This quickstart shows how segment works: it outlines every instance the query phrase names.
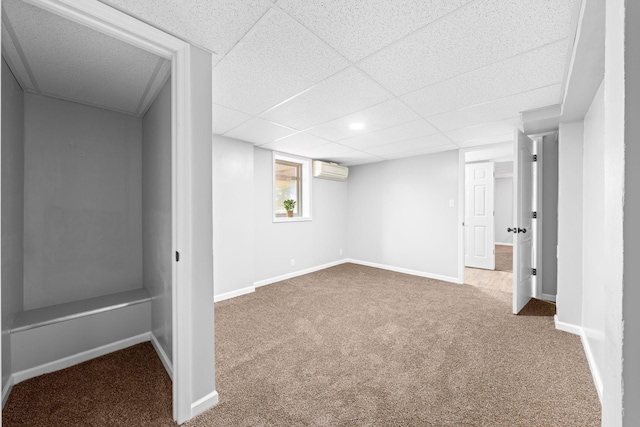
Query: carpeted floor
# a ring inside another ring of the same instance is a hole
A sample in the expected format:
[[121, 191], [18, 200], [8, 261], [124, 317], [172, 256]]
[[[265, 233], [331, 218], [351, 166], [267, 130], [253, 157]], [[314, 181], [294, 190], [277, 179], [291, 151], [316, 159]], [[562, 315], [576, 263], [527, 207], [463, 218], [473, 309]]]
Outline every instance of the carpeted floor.
[[[579, 337], [554, 329], [551, 305], [533, 300], [526, 315], [511, 315], [511, 294], [475, 287], [457, 285], [350, 264], [346, 264], [257, 289], [255, 293], [216, 304], [216, 359], [219, 405], [186, 424], [191, 426], [600, 426], [600, 406]], [[72, 368], [17, 384], [2, 415], [5, 427], [19, 425], [169, 425], [171, 417], [169, 381], [148, 343]]]
[[495, 245], [495, 270], [509, 272], [513, 272], [513, 247], [505, 245]]

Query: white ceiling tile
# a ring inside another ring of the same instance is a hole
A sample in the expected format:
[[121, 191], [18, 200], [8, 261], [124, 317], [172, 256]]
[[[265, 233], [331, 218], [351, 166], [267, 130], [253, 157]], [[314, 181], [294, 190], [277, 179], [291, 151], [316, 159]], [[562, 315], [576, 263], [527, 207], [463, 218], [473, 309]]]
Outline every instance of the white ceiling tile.
[[280, 0], [276, 3], [312, 31], [352, 61], [357, 61], [458, 8], [471, 0], [391, 0]]
[[495, 136], [482, 138], [455, 143], [461, 148], [465, 148], [481, 146], [506, 142], [514, 142], [514, 133], [510, 132], [503, 135], [499, 135]]
[[378, 131], [362, 135], [340, 141], [341, 144], [358, 149], [366, 149], [382, 145], [434, 134], [438, 131], [423, 119], [413, 121]]
[[[17, 0], [4, 0], [3, 5], [8, 20], [15, 33], [17, 40], [12, 40], [20, 45], [29, 68], [34, 78], [35, 92], [43, 94], [132, 114], [137, 114], [157, 66], [166, 60], [135, 47], [44, 10]], [[3, 44], [11, 41], [3, 39]]]
[[235, 48], [220, 61], [213, 70], [213, 88], [214, 100], [217, 104], [255, 115], [291, 97], [348, 66], [348, 62], [282, 12], [271, 9], [259, 22], [238, 44]]
[[210, 0], [206, 1], [190, 0], [99, 0], [102, 2], [188, 41], [222, 55], [228, 52], [270, 7], [267, 3], [260, 0]]
[[453, 111], [438, 115], [429, 118], [429, 122], [438, 128], [443, 131], [448, 131], [511, 118], [520, 112], [556, 104], [561, 94], [561, 85], [557, 84], [504, 98], [458, 110]]
[[339, 164], [349, 167], [367, 164], [384, 161], [385, 159], [374, 156], [370, 156], [372, 157], [358, 159], [354, 160], [348, 160]]
[[433, 135], [417, 138], [371, 148], [366, 150], [367, 153], [386, 158], [390, 155], [397, 155], [402, 153], [425, 149], [444, 145], [451, 144], [451, 141], [441, 134]]
[[527, 1], [484, 0], [470, 3], [465, 6], [390, 46], [366, 58], [358, 64], [361, 68], [395, 94], [404, 94], [543, 45], [569, 36], [571, 18], [575, 0], [549, 0]]
[[382, 158], [360, 151], [355, 150], [353, 151], [346, 152], [332, 158], [331, 160], [336, 163], [343, 165], [354, 165], [359, 164], [370, 163], [384, 160]]
[[323, 81], [304, 92], [261, 115], [262, 117], [294, 128], [305, 129], [352, 113], [379, 103], [392, 97], [389, 93], [381, 88], [376, 83], [356, 69], [351, 67]]
[[225, 136], [253, 143], [257, 145], [261, 145], [296, 133], [298, 131], [258, 118], [253, 118], [223, 134]]
[[513, 135], [515, 130], [520, 128], [520, 117], [515, 117], [513, 118], [495, 122], [487, 123], [447, 132], [446, 135], [456, 143], [484, 138], [499, 136], [510, 133]]
[[[403, 123], [415, 120], [421, 117], [396, 98], [382, 103], [348, 115], [313, 128], [305, 130], [306, 132], [334, 141], [342, 140], [356, 135], [391, 127]], [[351, 130], [348, 125], [358, 122], [362, 123], [366, 126], [360, 130]]]
[[303, 132], [299, 132], [289, 136], [267, 144], [262, 145], [261, 148], [264, 148], [277, 151], [309, 157], [304, 154], [319, 146], [326, 145], [329, 141], [317, 137]]
[[347, 155], [355, 150], [333, 142], [324, 145], [314, 147], [304, 151], [304, 156], [309, 158], [327, 161], [333, 161], [334, 158], [338, 158]]
[[503, 97], [562, 82], [568, 48], [567, 39], [487, 66], [402, 96], [401, 99], [423, 116], [427, 117]]
[[390, 154], [383, 157], [388, 160], [419, 156], [424, 155], [447, 151], [456, 150], [459, 148], [454, 144], [449, 143], [449, 144], [440, 145], [435, 147], [431, 147], [422, 149], [414, 150], [407, 152]]
[[251, 116], [241, 112], [217, 105], [213, 103], [212, 110], [212, 118], [213, 134], [223, 134], [233, 128], [250, 119]]

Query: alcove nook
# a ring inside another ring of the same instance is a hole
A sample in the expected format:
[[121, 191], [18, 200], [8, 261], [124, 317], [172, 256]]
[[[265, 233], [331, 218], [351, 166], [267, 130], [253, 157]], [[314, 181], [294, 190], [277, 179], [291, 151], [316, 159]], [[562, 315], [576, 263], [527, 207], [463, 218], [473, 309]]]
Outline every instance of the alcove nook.
[[12, 384], [150, 339], [169, 374], [172, 375], [172, 285], [173, 281], [172, 182], [172, 106], [171, 61], [20, 0], [2, 0], [2, 365], [3, 405]]

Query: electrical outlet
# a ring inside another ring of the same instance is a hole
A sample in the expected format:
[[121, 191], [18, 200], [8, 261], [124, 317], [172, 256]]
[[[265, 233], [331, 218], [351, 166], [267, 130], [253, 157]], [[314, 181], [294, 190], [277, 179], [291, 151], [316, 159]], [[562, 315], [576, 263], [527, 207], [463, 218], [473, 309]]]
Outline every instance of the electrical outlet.
[[454, 199], [450, 199], [449, 202], [449, 207], [454, 207]]
[[294, 267], [295, 265], [295, 259], [291, 259], [290, 264], [291, 267]]
[[339, 249], [339, 255], [342, 256], [343, 254], [343, 249]]

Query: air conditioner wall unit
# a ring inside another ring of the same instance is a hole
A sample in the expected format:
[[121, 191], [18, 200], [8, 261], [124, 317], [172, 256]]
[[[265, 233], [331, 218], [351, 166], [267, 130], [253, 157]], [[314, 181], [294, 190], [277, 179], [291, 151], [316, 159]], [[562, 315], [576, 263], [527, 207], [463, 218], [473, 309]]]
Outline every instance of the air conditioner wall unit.
[[347, 167], [338, 165], [338, 164], [314, 160], [312, 168], [313, 168], [313, 176], [317, 178], [333, 180], [339, 181], [343, 181], [347, 179], [349, 171]]

